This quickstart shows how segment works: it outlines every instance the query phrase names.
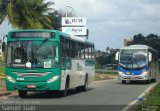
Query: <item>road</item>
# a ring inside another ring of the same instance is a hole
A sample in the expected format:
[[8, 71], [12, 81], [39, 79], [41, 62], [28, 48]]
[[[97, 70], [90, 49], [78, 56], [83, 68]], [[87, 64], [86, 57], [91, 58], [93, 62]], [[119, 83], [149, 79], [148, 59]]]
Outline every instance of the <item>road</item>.
[[[4, 97], [0, 99], [3, 105], [4, 104], [10, 104], [12, 103], [20, 105], [20, 104], [25, 105], [23, 104], [36, 105], [44, 105], [42, 106], [37, 106], [38, 108], [36, 109], [39, 109], [49, 111], [45, 109], [51, 107], [53, 108], [53, 106], [57, 108], [58, 107], [62, 110], [66, 110], [66, 108], [70, 108], [66, 111], [71, 110], [77, 110], [77, 109], [82, 111], [81, 108], [84, 108], [92, 111], [96, 110], [95, 111], [99, 110], [100, 111], [110, 111], [111, 108], [112, 110], [113, 111], [119, 111], [125, 107], [127, 105], [133, 101], [133, 100], [138, 99], [140, 102], [144, 100], [144, 98], [136, 98], [140, 95], [149, 87], [155, 83], [147, 84], [143, 83], [139, 82], [140, 83], [135, 83], [121, 84], [121, 81], [115, 80], [116, 79], [112, 80], [109, 80], [99, 81], [92, 83], [89, 87], [87, 92], [79, 92], [77, 93], [74, 89], [69, 91], [69, 96], [65, 97], [63, 97], [57, 96], [57, 92], [52, 95], [48, 93], [41, 92], [41, 93], [35, 92], [37, 93], [30, 93], [27, 99], [21, 99], [16, 96]], [[105, 109], [110, 108], [107, 110]], [[45, 105], [50, 105], [48, 106]]]

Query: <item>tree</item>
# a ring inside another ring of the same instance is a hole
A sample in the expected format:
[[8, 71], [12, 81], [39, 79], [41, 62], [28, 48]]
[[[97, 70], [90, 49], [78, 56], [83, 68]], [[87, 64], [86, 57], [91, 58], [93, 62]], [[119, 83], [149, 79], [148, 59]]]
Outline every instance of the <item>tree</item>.
[[60, 30], [61, 26], [61, 20], [62, 14], [60, 12], [56, 11], [49, 13], [49, 15], [55, 30]]
[[[48, 8], [55, 3], [51, 2], [44, 3], [44, 0], [10, 0], [10, 1], [5, 8], [0, 8], [0, 25], [7, 17], [10, 24], [15, 28], [21, 29], [25, 29], [44, 28], [49, 29], [53, 28], [53, 23], [48, 15], [48, 12], [54, 9]], [[0, 0], [1, 7], [3, 7], [4, 4], [3, 0]]]
[[106, 49], [106, 51], [107, 53], [110, 49], [108, 46]]
[[[54, 29], [58, 30], [62, 30], [60, 29], [61, 27], [61, 18], [66, 16], [65, 12], [66, 14], [66, 12], [62, 10], [57, 11], [57, 10], [54, 11], [49, 13], [48, 15], [49, 15], [53, 25]], [[69, 17], [73, 17], [75, 15], [71, 12], [68, 12], [67, 16]]]
[[134, 44], [141, 44], [149, 46], [157, 50], [158, 50], [159, 56], [160, 59], [160, 40], [159, 36], [154, 34], [150, 34], [145, 37], [141, 34], [137, 34], [139, 35], [135, 35], [133, 36], [134, 40], [131, 45]]
[[143, 40], [141, 41], [145, 40], [144, 36], [141, 34], [137, 34], [139, 35], [134, 35], [133, 37], [135, 42], [136, 41], [140, 41]]
[[153, 34], [149, 34], [148, 36], [147, 34], [147, 39], [150, 40], [157, 40], [158, 39], [158, 35]]

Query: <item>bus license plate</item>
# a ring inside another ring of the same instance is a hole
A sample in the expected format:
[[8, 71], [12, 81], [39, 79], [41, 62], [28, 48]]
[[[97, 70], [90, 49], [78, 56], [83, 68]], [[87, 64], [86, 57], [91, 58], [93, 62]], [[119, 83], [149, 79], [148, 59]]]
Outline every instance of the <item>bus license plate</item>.
[[134, 75], [133, 77], [132, 75], [131, 79], [135, 79]]
[[36, 85], [28, 85], [27, 88], [34, 89], [32, 88], [36, 88]]

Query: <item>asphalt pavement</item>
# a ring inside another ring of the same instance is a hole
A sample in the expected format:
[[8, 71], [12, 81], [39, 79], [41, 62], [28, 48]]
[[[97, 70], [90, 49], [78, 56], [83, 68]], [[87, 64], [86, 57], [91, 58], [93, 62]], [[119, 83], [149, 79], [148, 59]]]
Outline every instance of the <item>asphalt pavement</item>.
[[[11, 96], [7, 97], [4, 96], [0, 98], [0, 100], [1, 104], [6, 105], [11, 105], [9, 104], [16, 105], [25, 105], [34, 106], [32, 107], [34, 110], [34, 107], [38, 110], [44, 111], [41, 109], [50, 108], [47, 110], [52, 109], [60, 109], [56, 111], [62, 111], [67, 109], [71, 111], [73, 110], [75, 111], [82, 110], [86, 109], [86, 111], [111, 111], [109, 110], [115, 111], [119, 111], [129, 104], [135, 100], [137, 100], [141, 102], [145, 100], [145, 98], [138, 98], [146, 89], [155, 83], [146, 84], [142, 82], [134, 83], [121, 84], [121, 83], [122, 82], [115, 79], [114, 80], [110, 80], [98, 81], [91, 84], [86, 92], [78, 92], [74, 89], [69, 90], [69, 95], [66, 97], [60, 97], [58, 92], [49, 93], [43, 92], [33, 92], [29, 93], [28, 97], [24, 99], [19, 98], [18, 95]], [[21, 110], [23, 111], [23, 107]]]

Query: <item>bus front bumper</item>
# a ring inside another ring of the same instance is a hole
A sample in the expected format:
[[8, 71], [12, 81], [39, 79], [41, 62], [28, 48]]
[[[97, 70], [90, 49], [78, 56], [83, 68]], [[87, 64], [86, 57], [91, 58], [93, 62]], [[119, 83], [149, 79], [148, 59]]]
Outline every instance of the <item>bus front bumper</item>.
[[60, 88], [60, 82], [61, 81], [57, 80], [51, 83], [43, 82], [27, 82], [23, 81], [25, 82], [20, 82], [16, 81], [15, 83], [9, 82], [11, 81], [6, 80], [6, 86], [8, 87], [6, 87], [8, 91], [21, 90], [34, 91], [38, 91], [53, 90], [59, 90]]
[[118, 79], [121, 80], [142, 80], [142, 81], [150, 79], [148, 77], [148, 74], [144, 74], [136, 75], [130, 75], [122, 74], [118, 74]]

